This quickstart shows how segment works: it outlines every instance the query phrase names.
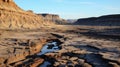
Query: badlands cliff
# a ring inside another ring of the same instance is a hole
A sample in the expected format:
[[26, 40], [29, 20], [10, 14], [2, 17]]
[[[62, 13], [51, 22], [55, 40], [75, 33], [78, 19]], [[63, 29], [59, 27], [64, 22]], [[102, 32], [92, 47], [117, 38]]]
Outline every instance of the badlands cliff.
[[0, 0], [0, 29], [34, 29], [49, 25], [50, 24], [51, 25], [53, 24], [47, 21], [44, 21], [42, 17], [41, 15], [41, 17], [31, 12], [29, 12], [25, 11], [16, 5], [13, 0]]

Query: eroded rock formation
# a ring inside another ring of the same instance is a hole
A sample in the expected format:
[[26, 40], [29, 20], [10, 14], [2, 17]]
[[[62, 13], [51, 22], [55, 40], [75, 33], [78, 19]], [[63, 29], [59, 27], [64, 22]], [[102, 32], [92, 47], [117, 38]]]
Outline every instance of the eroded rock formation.
[[[44, 43], [45, 45], [46, 41], [45, 39], [38, 40], [35, 42], [36, 41], [32, 42], [34, 41], [24, 40], [19, 40], [13, 39], [14, 43], [10, 42], [9, 43], [9, 47], [7, 43], [6, 42], [6, 46], [4, 41], [4, 43], [0, 43], [1, 44], [5, 45], [4, 46], [0, 46], [1, 47], [0, 52], [1, 56], [0, 54], [0, 67], [4, 67], [8, 66], [9, 67], [9, 65], [13, 65], [14, 63], [14, 66], [17, 65], [25, 63], [23, 62], [19, 62], [22, 60], [26, 60], [27, 58], [25, 57], [29, 56], [34, 55], [34, 54], [39, 52], [41, 49]], [[18, 61], [19, 63], [20, 64], [17, 63]], [[8, 38], [7, 40], [9, 40]], [[30, 60], [29, 58], [28, 60]]]
[[16, 5], [13, 1], [14, 0], [0, 0], [0, 29], [34, 29], [39, 28], [43, 26], [50, 25], [48, 24], [52, 25], [53, 24], [47, 21], [44, 21], [42, 17], [41, 15], [41, 17], [31, 12], [29, 12], [25, 11]]
[[0, 67], [36, 67], [43, 63], [44, 59], [37, 55], [39, 53], [40, 53], [41, 50], [43, 46], [47, 44], [49, 42], [55, 41], [62, 42], [62, 40], [59, 40], [57, 34], [47, 33], [43, 32], [45, 33], [37, 33], [37, 34], [32, 31], [28, 31], [30, 32], [28, 33], [24, 31], [20, 32], [15, 32], [11, 33], [10, 31], [8, 32], [9, 31], [4, 32], [6, 31], [2, 32], [0, 29]]

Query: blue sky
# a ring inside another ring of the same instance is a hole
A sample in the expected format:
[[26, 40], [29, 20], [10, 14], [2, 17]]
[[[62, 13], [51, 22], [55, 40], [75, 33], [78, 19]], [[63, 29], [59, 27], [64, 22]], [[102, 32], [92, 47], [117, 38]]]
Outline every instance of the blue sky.
[[95, 17], [103, 15], [112, 14], [120, 14], [120, 0], [14, 0], [17, 4], [18, 5], [23, 9], [26, 10], [32, 10], [36, 13], [46, 13], [55, 14], [59, 14], [60, 16], [61, 17], [65, 19], [75, 19], [89, 17], [93, 17], [93, 16]]

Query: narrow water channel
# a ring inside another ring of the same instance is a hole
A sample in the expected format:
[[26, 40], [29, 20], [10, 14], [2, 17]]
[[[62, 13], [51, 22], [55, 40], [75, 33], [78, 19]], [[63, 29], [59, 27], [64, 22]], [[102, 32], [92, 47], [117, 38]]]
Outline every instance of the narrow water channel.
[[[39, 54], [38, 52], [38, 56], [45, 55], [47, 53], [49, 53], [57, 51], [61, 49], [60, 44], [56, 41], [52, 41], [54, 42], [49, 42], [44, 46], [43, 47], [40, 52]], [[51, 64], [49, 61], [45, 60], [44, 63], [39, 66], [40, 67], [47, 67], [48, 65], [52, 65]]]
[[47, 53], [53, 52], [57, 50], [61, 50], [60, 49], [59, 45], [57, 45], [57, 42], [49, 42], [51, 43], [47, 43], [44, 47], [43, 45], [43, 49], [42, 47], [40, 54], [39, 52], [38, 55], [43, 55]]

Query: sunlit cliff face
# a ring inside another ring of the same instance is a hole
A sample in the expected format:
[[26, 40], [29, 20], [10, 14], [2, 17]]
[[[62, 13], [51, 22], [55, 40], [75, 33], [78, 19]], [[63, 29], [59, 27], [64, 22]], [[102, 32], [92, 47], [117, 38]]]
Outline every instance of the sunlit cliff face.
[[24, 10], [18, 6], [17, 5], [14, 1], [15, 0], [0, 0], [0, 29], [33, 29], [42, 28], [40, 27], [45, 26], [53, 24], [50, 20], [50, 22], [48, 21], [44, 21], [43, 18], [31, 12], [28, 12]]

